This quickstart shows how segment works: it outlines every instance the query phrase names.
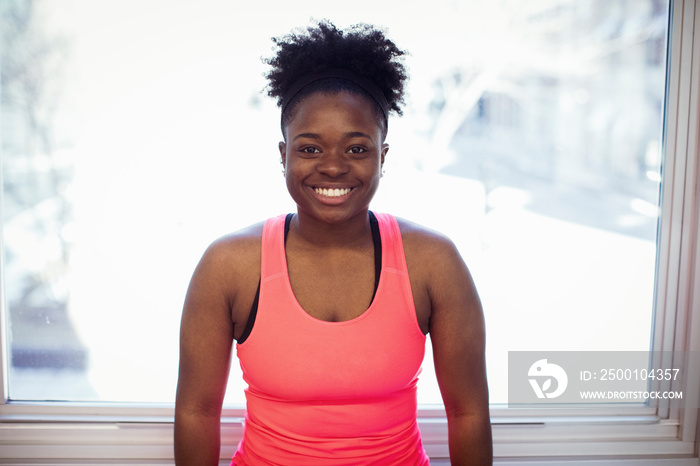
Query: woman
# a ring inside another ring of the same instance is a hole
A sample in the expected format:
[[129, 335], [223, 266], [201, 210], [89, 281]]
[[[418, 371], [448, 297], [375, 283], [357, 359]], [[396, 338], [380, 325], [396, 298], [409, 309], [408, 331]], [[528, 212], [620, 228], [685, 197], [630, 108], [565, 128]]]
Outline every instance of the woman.
[[416, 423], [416, 383], [423, 357], [425, 335], [431, 333], [436, 372], [447, 414], [451, 464], [491, 465], [492, 453], [484, 354], [484, 321], [479, 299], [469, 273], [455, 246], [447, 238], [407, 221], [369, 211], [389, 148], [386, 141], [389, 111], [401, 112], [405, 70], [399, 60], [403, 53], [379, 31], [365, 24], [344, 32], [323, 21], [305, 32], [276, 39], [278, 54], [270, 60], [269, 95], [279, 100], [283, 138], [279, 148], [288, 191], [297, 205], [297, 213], [278, 217], [217, 240], [209, 247], [195, 271], [185, 301], [181, 330], [181, 355], [176, 407], [175, 448], [177, 465], [218, 465], [220, 414], [227, 381], [233, 339], [248, 388], [245, 431], [232, 465], [429, 465]]

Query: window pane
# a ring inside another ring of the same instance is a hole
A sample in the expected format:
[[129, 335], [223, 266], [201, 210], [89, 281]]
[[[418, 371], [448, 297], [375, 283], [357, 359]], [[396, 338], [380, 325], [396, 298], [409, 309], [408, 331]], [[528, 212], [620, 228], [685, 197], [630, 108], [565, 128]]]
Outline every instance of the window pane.
[[[402, 216], [448, 234], [457, 243], [477, 282], [487, 317], [489, 379], [492, 403], [506, 403], [507, 350], [647, 350], [651, 340], [664, 100], [668, 1], [435, 1], [429, 18], [416, 28], [416, 18], [425, 18], [424, 3], [354, 1], [352, 11], [329, 2], [281, 2], [247, 5], [244, 19], [234, 3], [214, 0], [96, 2], [77, 0], [62, 2], [0, 2], [1, 133], [3, 182], [4, 287], [10, 327], [10, 397], [17, 400], [173, 401], [177, 375], [178, 329], [182, 302], [192, 270], [207, 245], [218, 236], [295, 208], [286, 192], [278, 164], [279, 114], [273, 102], [264, 95], [261, 57], [270, 54], [271, 38], [308, 23], [308, 16], [332, 18], [340, 27], [363, 21], [386, 26], [390, 37], [410, 52], [407, 62], [411, 76], [405, 116], [391, 120], [386, 174], [373, 208]], [[430, 360], [425, 361], [420, 396], [423, 403], [440, 403]], [[242, 384], [235, 361], [226, 402], [243, 403]]]

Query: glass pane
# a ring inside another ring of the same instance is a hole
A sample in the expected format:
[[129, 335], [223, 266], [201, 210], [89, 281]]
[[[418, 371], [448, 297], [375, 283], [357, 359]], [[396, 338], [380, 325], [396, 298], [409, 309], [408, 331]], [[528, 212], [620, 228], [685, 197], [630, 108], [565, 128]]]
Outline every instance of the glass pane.
[[[459, 247], [477, 282], [487, 316], [488, 366], [492, 403], [506, 403], [507, 350], [647, 350], [651, 339], [664, 99], [668, 1], [655, 0], [493, 2], [437, 0], [427, 19], [423, 2], [353, 2], [352, 8], [330, 2], [280, 2], [247, 4], [244, 17], [233, 1], [213, 0], [91, 2], [77, 0], [62, 2], [0, 2], [1, 135], [3, 183], [4, 287], [10, 327], [10, 397], [17, 400], [173, 401], [177, 375], [178, 331], [182, 301], [192, 270], [207, 245], [217, 236], [295, 208], [286, 192], [278, 163], [279, 113], [264, 91], [262, 56], [270, 54], [271, 38], [308, 23], [308, 16], [332, 18], [340, 27], [363, 21], [383, 25], [399, 46], [410, 51], [407, 62], [411, 75], [405, 116], [391, 120], [386, 174], [373, 208], [404, 217], [448, 234]], [[440, 403], [429, 354], [424, 366], [420, 396], [422, 403]], [[243, 384], [234, 361], [226, 402], [243, 403]]]

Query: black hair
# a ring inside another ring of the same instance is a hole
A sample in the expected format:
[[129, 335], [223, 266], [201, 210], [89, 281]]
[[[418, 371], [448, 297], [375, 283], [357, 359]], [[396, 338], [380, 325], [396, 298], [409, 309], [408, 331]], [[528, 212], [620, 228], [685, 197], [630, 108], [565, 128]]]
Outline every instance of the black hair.
[[306, 96], [319, 91], [333, 93], [344, 91], [362, 95], [375, 104], [375, 112], [383, 127], [383, 135], [386, 136], [387, 124], [383, 111], [373, 98], [359, 86], [345, 79], [332, 78], [316, 81], [307, 86], [291, 98], [291, 102], [284, 102], [285, 94], [300, 78], [310, 73], [342, 68], [374, 83], [386, 98], [388, 111], [393, 111], [401, 115], [404, 102], [404, 84], [407, 79], [407, 74], [401, 58], [406, 54], [384, 35], [383, 31], [369, 24], [357, 24], [345, 30], [340, 30], [328, 20], [323, 20], [308, 28], [272, 39], [277, 47], [276, 55], [263, 61], [273, 68], [265, 75], [268, 80], [267, 92], [269, 96], [277, 99], [278, 106], [285, 108], [281, 118], [283, 130], [299, 104]]

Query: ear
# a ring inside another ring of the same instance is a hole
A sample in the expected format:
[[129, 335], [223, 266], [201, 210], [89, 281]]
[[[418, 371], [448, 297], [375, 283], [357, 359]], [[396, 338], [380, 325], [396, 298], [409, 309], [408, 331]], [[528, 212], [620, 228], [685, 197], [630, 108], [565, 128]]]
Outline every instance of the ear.
[[385, 158], [387, 154], [389, 149], [389, 145], [387, 143], [383, 143], [382, 146], [380, 158], [381, 165], [382, 167], [385, 161]]
[[284, 141], [280, 141], [278, 145], [279, 151], [280, 151], [281, 161], [283, 168], [286, 168], [286, 144]]

